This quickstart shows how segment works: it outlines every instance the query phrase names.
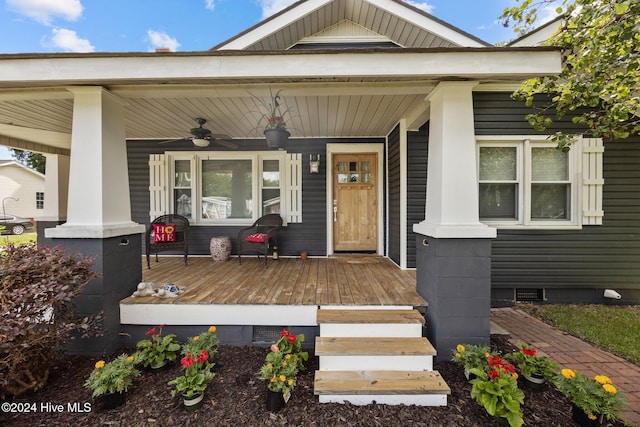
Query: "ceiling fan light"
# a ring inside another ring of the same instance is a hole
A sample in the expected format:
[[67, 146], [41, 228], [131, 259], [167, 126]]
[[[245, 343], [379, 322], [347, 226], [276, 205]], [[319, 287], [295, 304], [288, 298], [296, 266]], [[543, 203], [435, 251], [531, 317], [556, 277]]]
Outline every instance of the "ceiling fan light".
[[192, 141], [197, 147], [205, 147], [209, 146], [210, 142], [208, 139], [198, 138], [193, 138]]

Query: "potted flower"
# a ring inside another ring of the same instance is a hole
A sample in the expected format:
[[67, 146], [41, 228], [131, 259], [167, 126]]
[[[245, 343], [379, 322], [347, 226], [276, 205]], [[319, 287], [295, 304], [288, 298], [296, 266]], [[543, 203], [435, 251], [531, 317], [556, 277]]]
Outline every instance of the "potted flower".
[[208, 362], [209, 358], [209, 354], [206, 350], [202, 350], [196, 354], [187, 353], [181, 360], [181, 363], [183, 371], [182, 375], [168, 382], [168, 385], [173, 386], [172, 396], [179, 394], [183, 397], [183, 403], [186, 410], [191, 411], [195, 410], [201, 407], [205, 390], [216, 374], [212, 370], [213, 364]]
[[573, 419], [580, 425], [600, 425], [605, 419], [608, 421], [614, 421], [618, 419], [619, 413], [626, 403], [624, 397], [613, 384], [609, 377], [602, 375], [597, 375], [592, 379], [577, 371], [565, 368], [561, 370], [561, 374], [557, 377], [556, 384], [557, 388], [570, 399], [573, 405]]
[[260, 379], [267, 381], [267, 399], [266, 406], [269, 411], [275, 412], [282, 408], [289, 398], [296, 385], [296, 377], [299, 371], [304, 369], [304, 362], [308, 360], [308, 353], [302, 351], [302, 344], [304, 341], [304, 334], [293, 335], [286, 329], [282, 331], [280, 339], [276, 343], [271, 346], [271, 351], [267, 354], [264, 365], [260, 368], [259, 375]]
[[552, 361], [546, 356], [541, 356], [537, 354], [537, 350], [533, 347], [523, 342], [520, 342], [521, 351], [510, 353], [504, 357], [516, 363], [525, 381], [531, 388], [539, 390], [543, 387], [545, 380], [552, 380], [557, 375], [558, 365]]
[[132, 384], [134, 377], [139, 376], [139, 372], [135, 366], [138, 361], [135, 355], [131, 356], [123, 353], [112, 361], [107, 363], [103, 360], [98, 361], [84, 385], [93, 392], [93, 397], [103, 396], [102, 402], [105, 409], [112, 409], [125, 403], [125, 393]]
[[462, 364], [464, 368], [465, 376], [470, 380], [470, 369], [477, 368], [484, 369], [488, 367], [487, 360], [487, 356], [493, 354], [489, 346], [485, 344], [481, 345], [465, 344], [458, 344], [452, 352], [452, 361]]
[[217, 327], [211, 325], [208, 330], [189, 338], [182, 346], [181, 354], [185, 356], [188, 354], [200, 354], [201, 351], [206, 351], [210, 357], [217, 352], [217, 348], [219, 341], [216, 334]]
[[521, 407], [524, 401], [524, 393], [518, 388], [517, 381], [518, 375], [515, 371], [515, 367], [507, 360], [498, 355], [488, 355], [486, 358], [488, 370], [477, 367], [469, 370], [477, 377], [469, 382], [472, 384], [471, 397], [484, 407], [488, 414], [500, 421], [502, 419], [507, 421], [511, 427], [520, 427], [523, 423], [523, 415]]
[[162, 328], [167, 325], [157, 325], [145, 332], [151, 338], [142, 340], [137, 343], [138, 352], [140, 361], [145, 367], [149, 367], [153, 370], [161, 369], [169, 363], [176, 360], [178, 351], [180, 350], [180, 345], [176, 340], [176, 334], [169, 334], [163, 337], [162, 334]]
[[269, 87], [270, 98], [268, 102], [259, 97], [251, 93], [249, 94], [254, 98], [256, 106], [260, 115], [260, 118], [256, 127], [262, 129], [267, 141], [268, 147], [273, 148], [280, 149], [284, 147], [290, 135], [286, 124], [285, 117], [289, 110], [288, 108], [284, 110], [281, 109], [280, 97], [281, 89], [274, 94]]

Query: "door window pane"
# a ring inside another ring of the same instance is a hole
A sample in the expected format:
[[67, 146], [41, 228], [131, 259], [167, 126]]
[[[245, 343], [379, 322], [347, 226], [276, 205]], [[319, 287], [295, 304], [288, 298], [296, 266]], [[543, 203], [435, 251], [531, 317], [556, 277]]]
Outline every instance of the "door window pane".
[[189, 188], [191, 185], [191, 160], [176, 160], [175, 164], [174, 187], [179, 188]]
[[253, 210], [252, 177], [252, 160], [202, 160], [202, 219], [243, 218], [252, 218]]
[[262, 215], [277, 213], [281, 212], [280, 178], [280, 160], [263, 160], [262, 193]]
[[191, 189], [174, 189], [174, 201], [175, 213], [183, 216], [190, 219], [192, 218], [192, 212]]

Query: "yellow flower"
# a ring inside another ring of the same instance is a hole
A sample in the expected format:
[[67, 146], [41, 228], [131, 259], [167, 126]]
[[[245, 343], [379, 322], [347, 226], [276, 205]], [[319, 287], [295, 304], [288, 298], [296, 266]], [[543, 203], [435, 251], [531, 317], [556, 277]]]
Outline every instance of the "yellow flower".
[[200, 337], [198, 336], [194, 336], [193, 339], [193, 341], [198, 341]]
[[95, 376], [99, 376], [100, 375], [100, 371], [96, 371], [95, 374]]
[[286, 360], [289, 360], [291, 358], [291, 354], [286, 354], [285, 357]]
[[576, 371], [569, 369], [565, 368], [561, 370], [561, 372], [562, 376], [567, 379], [572, 379], [576, 377]]
[[267, 363], [266, 366], [266, 367], [271, 368], [272, 368], [273, 365], [271, 363]]
[[130, 356], [125, 359], [129, 362], [132, 362], [134, 360], [134, 356]]
[[292, 380], [294, 379], [289, 379], [288, 381], [288, 385], [291, 386], [292, 386], [294, 381]]
[[285, 361], [282, 362], [282, 367], [285, 368], [287, 367], [287, 362]]
[[589, 414], [588, 417], [590, 420], [595, 420], [598, 418], [595, 415], [591, 414]]
[[617, 389], [611, 384], [603, 384], [602, 386], [606, 393], [615, 394], [617, 393]]
[[460, 344], [459, 343], [456, 347], [457, 352], [461, 353], [465, 351], [465, 349], [464, 345]]
[[612, 384], [612, 383], [611, 379], [606, 376], [602, 375], [598, 375], [594, 377], [594, 379], [595, 381], [602, 385], [607, 384]]
[[286, 376], [284, 375], [280, 375], [279, 379], [280, 379], [281, 382], [285, 382], [286, 380]]
[[100, 369], [104, 367], [105, 365], [105, 361], [103, 360], [98, 360], [100, 361], [96, 362], [95, 367], [96, 369]]
[[518, 375], [517, 373], [512, 373], [512, 377], [517, 380], [519, 376]]
[[462, 357], [461, 353], [457, 352], [456, 351], [455, 358], [460, 359]]
[[277, 379], [274, 377], [270, 379], [270, 382], [273, 383], [277, 382]]
[[216, 326], [211, 326], [208, 328], [208, 332], [211, 333], [215, 333], [217, 329]]

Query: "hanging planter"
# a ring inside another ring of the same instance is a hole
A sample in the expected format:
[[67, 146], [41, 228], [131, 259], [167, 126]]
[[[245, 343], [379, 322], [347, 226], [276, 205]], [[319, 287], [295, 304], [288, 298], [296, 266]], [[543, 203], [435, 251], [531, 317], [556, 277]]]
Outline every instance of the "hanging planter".
[[272, 129], [266, 129], [264, 132], [267, 142], [268, 147], [272, 149], [280, 149], [284, 148], [289, 137], [290, 133], [287, 129], [283, 128], [276, 128]]

